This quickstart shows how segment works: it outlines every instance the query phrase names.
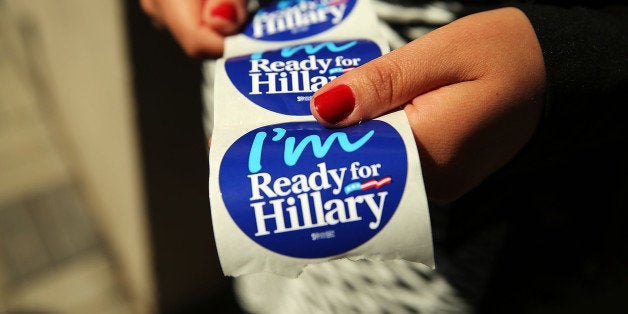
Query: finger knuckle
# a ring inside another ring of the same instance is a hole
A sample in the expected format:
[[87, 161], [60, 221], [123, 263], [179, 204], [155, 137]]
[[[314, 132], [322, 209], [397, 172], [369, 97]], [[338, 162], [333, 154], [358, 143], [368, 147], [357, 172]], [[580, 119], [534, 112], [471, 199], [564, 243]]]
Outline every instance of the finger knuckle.
[[193, 43], [191, 44], [183, 44], [182, 47], [186, 55], [190, 57], [195, 59], [199, 59], [203, 57], [204, 53], [205, 55], [203, 48], [198, 45]]
[[372, 72], [369, 78], [370, 85], [369, 87], [374, 93], [379, 102], [389, 104], [393, 104], [396, 95], [398, 94], [399, 90], [403, 84], [401, 74], [403, 70], [399, 63], [392, 59], [386, 58], [381, 58], [378, 63], [373, 66]]

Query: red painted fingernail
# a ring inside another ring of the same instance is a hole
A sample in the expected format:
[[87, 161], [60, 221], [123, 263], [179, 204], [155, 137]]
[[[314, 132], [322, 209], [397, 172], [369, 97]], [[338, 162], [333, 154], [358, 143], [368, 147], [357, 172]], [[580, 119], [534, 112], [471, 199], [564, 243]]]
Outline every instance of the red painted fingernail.
[[317, 96], [314, 100], [314, 106], [321, 118], [330, 123], [334, 124], [341, 121], [350, 115], [354, 108], [355, 104], [355, 100], [354, 95], [350, 87], [346, 85], [338, 85]]
[[221, 18], [232, 22], [235, 23], [237, 22], [237, 11], [235, 6], [231, 3], [227, 2], [224, 2], [219, 4], [211, 10], [210, 15], [213, 17]]

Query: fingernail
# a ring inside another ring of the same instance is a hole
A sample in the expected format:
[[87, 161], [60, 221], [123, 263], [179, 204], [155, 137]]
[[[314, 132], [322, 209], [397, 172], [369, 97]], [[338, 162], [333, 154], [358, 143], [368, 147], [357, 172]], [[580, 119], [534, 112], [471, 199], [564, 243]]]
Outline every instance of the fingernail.
[[314, 100], [314, 106], [321, 118], [330, 123], [334, 124], [340, 122], [350, 115], [354, 108], [355, 104], [355, 100], [354, 95], [350, 87], [346, 85], [338, 85], [317, 96]]
[[235, 23], [237, 22], [237, 11], [235, 6], [231, 3], [227, 2], [224, 2], [219, 4], [211, 10], [210, 15], [213, 17], [221, 18], [232, 22]]

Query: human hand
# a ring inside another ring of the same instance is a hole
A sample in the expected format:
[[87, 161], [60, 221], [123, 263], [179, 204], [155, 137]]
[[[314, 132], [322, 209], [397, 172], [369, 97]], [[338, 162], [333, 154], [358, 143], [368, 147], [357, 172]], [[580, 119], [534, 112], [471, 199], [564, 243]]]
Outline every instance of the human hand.
[[466, 193], [491, 174], [511, 160], [533, 135], [541, 116], [545, 83], [545, 70], [541, 49], [532, 26], [523, 12], [514, 8], [505, 8], [471, 15], [453, 22], [377, 59], [346, 73], [330, 82], [314, 94], [310, 107], [315, 118], [327, 127], [343, 127], [380, 116], [403, 106], [419, 149], [428, 198], [438, 201], [451, 201]]
[[236, 33], [244, 22], [246, 18], [246, 11], [245, 0], [140, 0], [141, 7], [153, 20], [158, 25], [164, 26], [169, 30], [188, 56], [199, 59], [220, 57], [223, 52], [225, 36]]

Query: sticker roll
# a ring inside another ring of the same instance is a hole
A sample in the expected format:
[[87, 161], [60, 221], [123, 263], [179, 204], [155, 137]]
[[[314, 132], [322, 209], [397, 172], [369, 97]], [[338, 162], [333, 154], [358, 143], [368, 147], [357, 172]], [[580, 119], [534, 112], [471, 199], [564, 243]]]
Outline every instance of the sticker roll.
[[[234, 276], [263, 272], [268, 272], [295, 278], [308, 265], [341, 258], [381, 260], [402, 259], [434, 267], [430, 220], [418, 153], [413, 135], [404, 112], [399, 111], [350, 127], [339, 129], [325, 129], [312, 116], [308, 105], [313, 93], [325, 84], [339, 76], [388, 52], [388, 47], [377, 38], [355, 38], [350, 30], [357, 25], [343, 24], [360, 21], [359, 14], [373, 14], [365, 11], [367, 0], [325, 2], [317, 1], [289, 1], [273, 5], [260, 13], [266, 24], [273, 18], [294, 19], [306, 9], [328, 8], [316, 14], [321, 21], [324, 14], [328, 14], [325, 22], [288, 34], [266, 31], [265, 40], [271, 44], [227, 54], [216, 62], [214, 89], [214, 126], [210, 156], [210, 200], [214, 233], [222, 269], [225, 275]], [[234, 40], [251, 42], [251, 34], [260, 33], [259, 26], [252, 25]], [[342, 21], [333, 25], [332, 12]], [[331, 9], [342, 4], [344, 8]], [[339, 39], [329, 39], [330, 34]]]

